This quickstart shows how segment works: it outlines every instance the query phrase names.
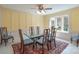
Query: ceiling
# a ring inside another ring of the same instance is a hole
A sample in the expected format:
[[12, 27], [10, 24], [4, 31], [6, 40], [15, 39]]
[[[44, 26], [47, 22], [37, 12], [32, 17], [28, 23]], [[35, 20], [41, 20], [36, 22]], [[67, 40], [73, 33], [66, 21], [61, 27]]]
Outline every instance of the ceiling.
[[[3, 7], [12, 9], [25, 12], [29, 12], [34, 14], [38, 14], [34, 11], [37, 11], [31, 8], [35, 8], [35, 5], [33, 4], [2, 4], [1, 6]], [[43, 15], [50, 14], [61, 11], [66, 10], [71, 8], [78, 7], [79, 5], [77, 4], [45, 4], [48, 6], [45, 6], [53, 9], [51, 10], [47, 10], [45, 14], [41, 14]]]

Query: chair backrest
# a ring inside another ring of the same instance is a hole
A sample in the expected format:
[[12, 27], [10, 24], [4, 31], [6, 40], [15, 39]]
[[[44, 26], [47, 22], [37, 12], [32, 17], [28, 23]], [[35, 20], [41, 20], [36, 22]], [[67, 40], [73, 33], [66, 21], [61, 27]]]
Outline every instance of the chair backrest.
[[38, 25], [36, 28], [36, 34], [39, 35], [40, 33], [40, 27]]
[[51, 33], [55, 31], [54, 28], [54, 26], [51, 26]]
[[4, 38], [8, 36], [7, 27], [2, 27], [1, 32], [1, 37]]
[[50, 29], [44, 29], [44, 38], [46, 42], [49, 40]]
[[30, 35], [34, 35], [34, 27], [32, 25], [30, 28], [29, 26], [29, 31]]
[[50, 29], [44, 29], [44, 35], [49, 35], [50, 33]]
[[56, 30], [57, 29], [53, 28], [51, 30], [51, 40], [56, 38]]
[[23, 30], [19, 29], [19, 33], [21, 42], [21, 53], [24, 53], [24, 42], [23, 38], [22, 31]]

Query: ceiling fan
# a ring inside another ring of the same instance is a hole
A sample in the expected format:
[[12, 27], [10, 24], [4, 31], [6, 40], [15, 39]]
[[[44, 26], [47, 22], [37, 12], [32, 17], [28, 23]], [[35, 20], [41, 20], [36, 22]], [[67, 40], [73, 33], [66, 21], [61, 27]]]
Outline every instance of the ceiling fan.
[[53, 9], [49, 7], [48, 8], [46, 4], [36, 4], [34, 8], [31, 8], [36, 10], [39, 11], [41, 13], [46, 13], [47, 10], [51, 10]]

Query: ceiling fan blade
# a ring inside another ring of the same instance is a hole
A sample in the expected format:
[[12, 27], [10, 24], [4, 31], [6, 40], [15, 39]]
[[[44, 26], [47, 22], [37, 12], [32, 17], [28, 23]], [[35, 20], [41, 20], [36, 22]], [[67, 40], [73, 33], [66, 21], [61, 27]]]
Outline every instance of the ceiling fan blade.
[[45, 10], [52, 10], [52, 8], [45, 8]]

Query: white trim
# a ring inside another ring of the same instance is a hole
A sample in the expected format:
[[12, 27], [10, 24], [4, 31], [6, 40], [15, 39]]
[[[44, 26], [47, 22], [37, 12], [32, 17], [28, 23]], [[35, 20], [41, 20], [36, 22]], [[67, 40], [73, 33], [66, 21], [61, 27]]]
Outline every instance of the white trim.
[[[65, 32], [69, 32], [69, 19], [70, 21], [69, 16], [70, 15], [63, 15], [63, 19], [64, 17], [65, 16], [69, 17], [68, 18], [68, 31]], [[64, 22], [63, 21], [63, 23], [64, 23]]]
[[[57, 32], [69, 33], [69, 15], [62, 15], [60, 16], [55, 16], [50, 18], [49, 25], [49, 29], [51, 26], [51, 21], [54, 20], [55, 21], [55, 25], [57, 29], [57, 17], [60, 17], [62, 22], [61, 26], [62, 24], [61, 30], [57, 30]], [[67, 16], [68, 18], [68, 31], [64, 31], [64, 17]]]

